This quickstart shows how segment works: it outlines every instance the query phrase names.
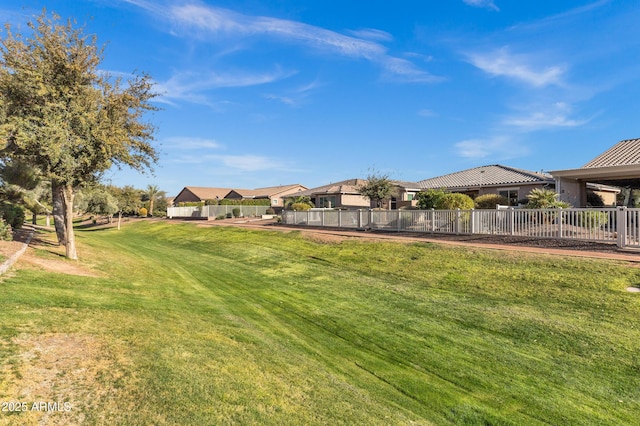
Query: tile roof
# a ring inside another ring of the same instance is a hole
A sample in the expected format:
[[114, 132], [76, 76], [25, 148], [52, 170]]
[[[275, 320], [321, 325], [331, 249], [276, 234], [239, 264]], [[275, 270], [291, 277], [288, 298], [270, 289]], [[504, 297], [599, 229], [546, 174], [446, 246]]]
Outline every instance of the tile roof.
[[553, 182], [554, 180], [552, 176], [548, 174], [528, 171], [500, 165], [488, 165], [465, 170], [445, 175], [424, 180], [417, 182], [421, 189], [433, 189], [444, 188], [448, 189], [478, 187], [483, 186], [495, 186], [528, 183], [539, 183]]
[[234, 191], [244, 197], [268, 197], [299, 187], [306, 188], [299, 184], [292, 184], [290, 185], [284, 185], [271, 187], [259, 188], [253, 190], [245, 189], [234, 189]]
[[366, 183], [365, 179], [350, 179], [310, 189], [293, 194], [291, 196], [311, 196], [315, 194], [359, 194], [358, 187]]
[[640, 139], [627, 139], [619, 142], [615, 145], [583, 166], [582, 168], [593, 168], [617, 166], [632, 165], [640, 165]]
[[221, 188], [203, 187], [199, 187], [187, 186], [182, 190], [188, 190], [202, 200], [213, 200], [217, 197], [221, 199], [225, 197], [232, 189], [230, 188]]

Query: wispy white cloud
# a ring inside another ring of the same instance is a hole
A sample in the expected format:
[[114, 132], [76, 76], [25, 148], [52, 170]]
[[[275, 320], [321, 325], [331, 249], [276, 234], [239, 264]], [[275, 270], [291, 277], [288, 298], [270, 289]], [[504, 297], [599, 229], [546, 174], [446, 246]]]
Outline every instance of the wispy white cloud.
[[274, 94], [265, 94], [264, 96], [266, 99], [278, 101], [286, 105], [293, 106], [297, 106], [299, 103], [295, 99], [291, 97], [278, 95]]
[[589, 119], [579, 119], [571, 118], [572, 108], [569, 104], [562, 102], [558, 102], [541, 110], [536, 110], [521, 114], [511, 116], [504, 119], [503, 124], [521, 129], [527, 131], [533, 131], [551, 128], [566, 127], [576, 127], [581, 126], [589, 122]]
[[569, 19], [577, 17], [583, 14], [592, 12], [594, 10], [611, 3], [611, 0], [599, 0], [588, 4], [571, 9], [567, 11], [532, 22], [523, 24], [518, 24], [510, 28], [510, 30], [519, 29], [529, 29], [527, 30], [538, 29], [548, 25], [557, 24], [563, 21], [567, 21]]
[[164, 139], [163, 144], [167, 148], [183, 150], [210, 149], [221, 149], [225, 147], [213, 139], [196, 138], [192, 137], [171, 137]]
[[270, 93], [262, 95], [267, 99], [278, 101], [284, 104], [291, 106], [296, 107], [305, 102], [311, 93], [316, 89], [322, 85], [317, 80], [307, 84], [303, 85], [293, 90], [291, 90], [285, 95]]
[[564, 65], [555, 65], [551, 66], [536, 64], [532, 55], [516, 54], [511, 54], [506, 47], [487, 53], [472, 53], [467, 55], [469, 62], [478, 68], [494, 76], [507, 77], [527, 84], [536, 87], [542, 87], [552, 85], [560, 85], [562, 82], [562, 77], [566, 70]]
[[499, 11], [500, 10], [495, 4], [493, 0], [463, 0], [464, 3], [470, 6], [483, 8], [490, 9], [495, 11]]
[[438, 115], [433, 111], [429, 109], [420, 109], [417, 114], [422, 117], [433, 117]]
[[224, 167], [228, 172], [253, 172], [273, 170], [290, 170], [286, 167], [289, 166], [286, 161], [280, 158], [275, 158], [252, 154], [231, 155], [209, 154], [203, 155], [185, 155], [174, 158], [172, 162], [176, 163], [197, 165], [204, 164], [212, 168], [220, 168]]
[[353, 30], [347, 31], [358, 38], [376, 41], [387, 42], [393, 40], [393, 36], [389, 33], [381, 30], [373, 29], [362, 29], [358, 30]]
[[218, 73], [205, 73], [185, 72], [177, 73], [167, 80], [163, 82], [157, 82], [155, 88], [156, 92], [160, 94], [158, 101], [172, 104], [174, 100], [181, 100], [201, 104], [210, 104], [209, 98], [203, 93], [206, 91], [219, 88], [255, 86], [271, 83], [289, 77], [296, 73], [292, 71], [287, 72], [279, 69], [268, 72], [258, 73], [253, 74], [241, 71], [235, 72], [229, 72], [224, 74]]
[[470, 159], [477, 159], [492, 158], [492, 160], [503, 160], [525, 156], [529, 153], [529, 149], [525, 146], [520, 145], [518, 142], [509, 137], [503, 136], [498, 136], [487, 139], [469, 139], [458, 142], [454, 144], [454, 148], [458, 156]]
[[312, 49], [344, 57], [367, 60], [380, 66], [386, 74], [395, 76], [396, 80], [411, 82], [432, 82], [440, 80], [406, 60], [390, 55], [387, 48], [378, 42], [391, 40], [391, 35], [380, 30], [370, 29], [353, 32], [356, 36], [347, 35], [319, 27], [295, 21], [270, 17], [245, 15], [231, 10], [195, 2], [168, 5], [164, 7], [142, 0], [128, 0], [129, 2], [145, 9], [174, 26], [173, 32], [218, 40], [224, 37], [235, 39], [239, 38], [266, 37], [288, 43], [299, 44]]

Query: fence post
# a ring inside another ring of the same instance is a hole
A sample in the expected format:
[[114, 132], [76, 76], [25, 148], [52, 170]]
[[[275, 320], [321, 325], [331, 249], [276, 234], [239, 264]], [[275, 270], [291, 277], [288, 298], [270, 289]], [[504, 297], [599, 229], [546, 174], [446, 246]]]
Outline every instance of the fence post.
[[476, 213], [475, 209], [471, 209], [470, 214], [470, 230], [472, 235], [476, 233], [476, 225], [475, 227], [476, 221]]
[[456, 216], [454, 226], [454, 231], [457, 236], [459, 234], [460, 224], [461, 215], [461, 211], [460, 209], [456, 209]]
[[342, 227], [342, 210], [338, 210], [338, 226], [339, 228]]
[[430, 212], [431, 214], [431, 232], [434, 233], [435, 231], [435, 209], [433, 208], [432, 207]]
[[371, 209], [369, 209], [369, 228], [372, 229], [373, 229], [373, 210]]
[[509, 229], [509, 233], [512, 237], [513, 236], [515, 231], [515, 211], [514, 207], [509, 207], [508, 223]]
[[562, 239], [563, 237], [563, 210], [560, 206], [558, 209], [558, 238]]
[[627, 207], [623, 206], [618, 209], [616, 225], [617, 225], [617, 245], [620, 249], [626, 247], [627, 243], [627, 225], [628, 221], [627, 220], [628, 216]]
[[362, 209], [358, 209], [358, 218], [357, 227], [358, 229], [362, 229]]
[[401, 223], [401, 219], [400, 210], [396, 210], [395, 212], [397, 215], [397, 231], [400, 232], [402, 228]]

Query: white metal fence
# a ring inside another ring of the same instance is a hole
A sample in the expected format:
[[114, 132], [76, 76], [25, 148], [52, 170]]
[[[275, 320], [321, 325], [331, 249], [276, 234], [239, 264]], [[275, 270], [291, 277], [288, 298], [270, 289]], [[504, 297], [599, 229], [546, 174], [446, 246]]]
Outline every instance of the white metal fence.
[[203, 218], [216, 217], [229, 214], [232, 214], [234, 208], [240, 209], [240, 215], [245, 217], [265, 215], [269, 206], [230, 205], [209, 205], [207, 206], [175, 207], [171, 207], [167, 208], [167, 217], [172, 218]]
[[393, 231], [457, 234], [486, 234], [584, 240], [589, 241], [615, 243], [620, 247], [640, 247], [640, 209], [623, 208], [579, 209], [522, 209], [476, 210], [355, 210], [347, 211], [327, 210], [295, 211], [282, 211], [282, 220], [283, 224], [294, 225], [364, 229], [373, 229]]

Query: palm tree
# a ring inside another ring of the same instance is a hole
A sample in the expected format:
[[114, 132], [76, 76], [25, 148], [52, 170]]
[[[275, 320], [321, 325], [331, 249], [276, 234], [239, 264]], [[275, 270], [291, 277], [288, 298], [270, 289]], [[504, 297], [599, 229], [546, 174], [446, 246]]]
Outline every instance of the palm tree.
[[152, 216], [153, 214], [154, 203], [158, 196], [164, 194], [164, 191], [160, 191], [158, 187], [155, 185], [148, 185], [145, 191], [144, 190], [144, 194], [149, 200], [149, 215]]

